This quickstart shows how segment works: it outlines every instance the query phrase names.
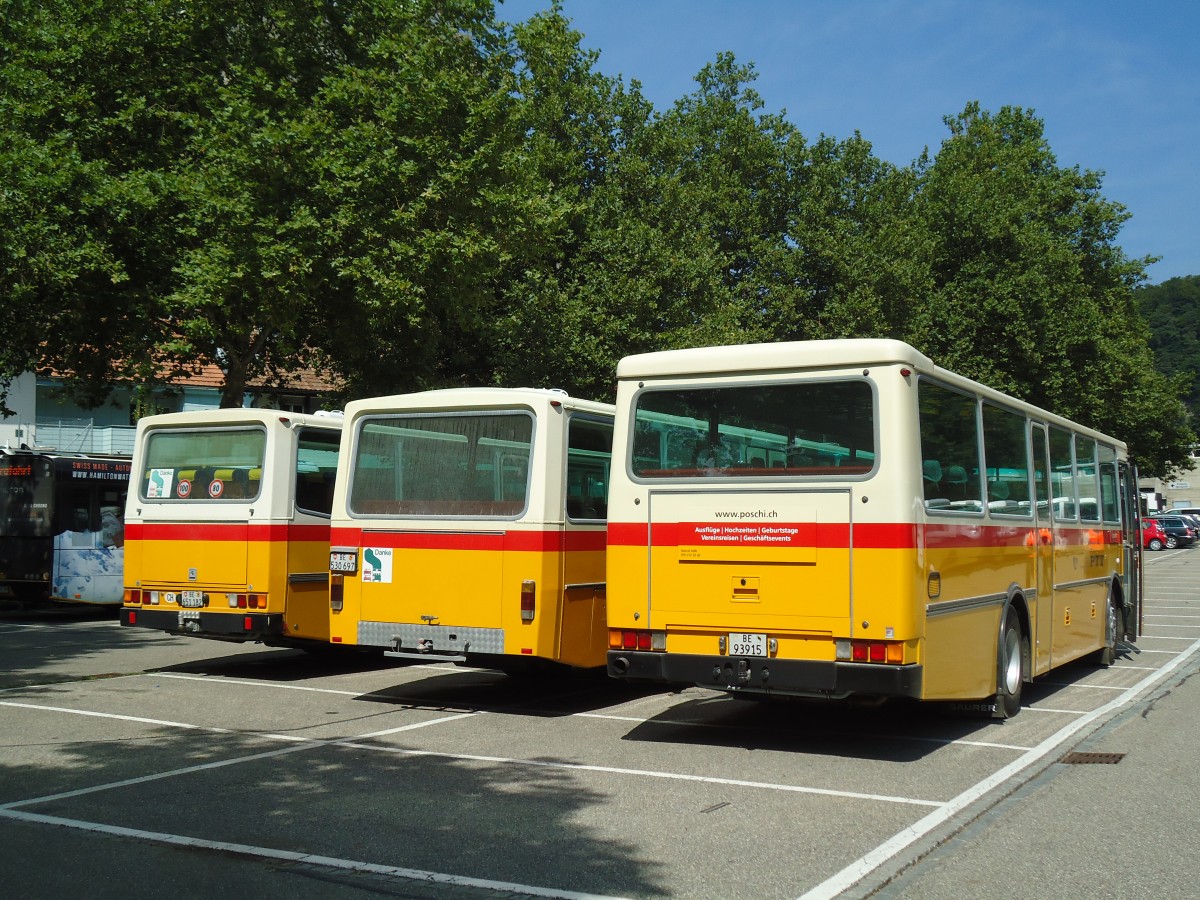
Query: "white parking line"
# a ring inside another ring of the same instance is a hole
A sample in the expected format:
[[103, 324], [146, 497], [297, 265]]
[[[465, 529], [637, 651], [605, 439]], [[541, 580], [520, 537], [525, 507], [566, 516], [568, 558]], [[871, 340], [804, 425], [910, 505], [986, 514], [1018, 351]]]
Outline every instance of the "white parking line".
[[244, 679], [236, 679], [217, 676], [202, 676], [171, 673], [162, 673], [149, 672], [141, 673], [139, 677], [168, 679], [237, 685], [251, 686], [316, 693], [322, 693], [349, 696], [361, 696], [363, 692], [359, 691], [312, 687], [301, 685], [282, 684], [277, 682], [267, 682]]
[[1126, 688], [1119, 686], [1098, 685], [1080, 682], [1065, 682], [1039, 681], [1038, 684], [1052, 687], [1073, 688], [1082, 688], [1096, 690], [1121, 691], [1125, 690]]
[[[746, 730], [745, 726], [690, 722], [683, 720], [621, 716], [597, 713], [575, 713], [572, 717], [619, 721], [640, 724], [650, 723], [678, 727], [715, 728], [736, 731], [743, 734]], [[874, 735], [885, 740], [931, 743], [942, 745], [957, 745], [987, 747], [1025, 752], [1029, 747], [1025, 746], [983, 741], [916, 736], [908, 734], [880, 734]], [[862, 731], [855, 731], [854, 735], [860, 737], [864, 736]]]
[[904, 829], [830, 878], [803, 894], [800, 900], [827, 900], [836, 896], [864, 878], [903, 850], [924, 837], [994, 789], [1055, 751], [1061, 744], [1088, 725], [1130, 703], [1143, 692], [1153, 687], [1200, 650], [1200, 641], [1196, 641], [1187, 651], [1168, 663], [1157, 673], [1149, 675], [1114, 699], [1059, 730], [1024, 755], [968, 789], [919, 821]]
[[283, 850], [155, 832], [0, 808], [0, 817], [35, 823], [53, 825], [98, 833], [195, 849], [209, 850], [264, 859], [279, 860], [369, 874], [396, 877], [432, 883], [485, 889], [509, 893], [566, 900], [618, 900], [599, 895], [447, 874]]
[[[0, 701], [0, 706], [16, 707], [156, 725], [219, 734], [234, 734], [266, 740], [287, 741], [290, 747], [196, 765], [46, 796], [0, 804], [0, 811], [30, 805], [85, 795], [247, 762], [262, 760], [303, 750], [329, 746], [350, 746], [345, 741], [318, 739], [292, 735], [236, 731], [224, 728], [62, 707]], [[353, 740], [389, 735], [477, 715], [475, 713], [464, 713], [365, 734]]]
[[118, 720], [183, 729], [207, 731], [207, 732], [228, 734], [239, 733], [230, 729], [198, 725], [174, 721], [107, 713], [63, 707], [52, 706], [22, 702], [8, 701], [0, 701], [0, 706], [23, 708], [41, 711], [68, 713], [77, 715]]
[[332, 742], [340, 746], [370, 750], [412, 757], [427, 757], [460, 761], [471, 761], [585, 772], [593, 772], [726, 786], [745, 787], [776, 791], [824, 796], [940, 808], [943, 802], [905, 797], [828, 789], [768, 782], [763, 782], [661, 771], [539, 760], [426, 751], [358, 743], [352, 740]]
[[765, 782], [648, 770], [492, 756], [425, 751], [361, 742], [373, 738], [471, 717], [479, 713], [468, 712], [344, 739], [318, 739], [268, 733], [230, 730], [184, 723], [61, 707], [0, 701], [0, 705], [174, 727], [218, 733], [234, 733], [245, 737], [272, 740], [285, 740], [299, 745], [280, 750], [174, 770], [124, 781], [85, 788], [63, 795], [35, 798], [0, 805], [0, 810], [86, 794], [248, 761], [303, 749], [334, 746], [412, 757], [424, 757], [515, 766], [613, 774], [668, 780], [750, 788], [937, 808], [942, 805], [942, 801]]
[[[1138, 639], [1138, 648], [1139, 652], [1148, 652], [1141, 647], [1140, 643], [1145, 640], [1176, 641], [1187, 641], [1191, 639], [1179, 636], [1157, 635], [1142, 634]], [[1166, 626], [1154, 626], [1157, 627], [1168, 627]]]
[[[1139, 646], [1136, 652], [1139, 654], [1163, 654], [1175, 656], [1179, 655], [1181, 651], [1173, 650], [1156, 650], [1143, 648]], [[1175, 640], [1181, 640], [1178, 638], [1171, 638]]]

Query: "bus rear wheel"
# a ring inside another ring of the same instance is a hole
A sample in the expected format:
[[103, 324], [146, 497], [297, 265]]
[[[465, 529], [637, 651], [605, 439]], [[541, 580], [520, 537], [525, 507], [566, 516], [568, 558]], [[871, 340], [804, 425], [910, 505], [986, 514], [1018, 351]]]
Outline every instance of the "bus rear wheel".
[[1013, 717], [1019, 712], [1021, 705], [1021, 695], [1024, 678], [1024, 656], [1022, 642], [1023, 637], [1019, 618], [1015, 610], [1009, 609], [1006, 614], [998, 650], [997, 669], [997, 689], [995, 703], [995, 717], [1005, 719]]
[[1107, 603], [1107, 612], [1105, 632], [1105, 643], [1103, 647], [1094, 653], [1093, 658], [1096, 664], [1107, 667], [1112, 665], [1115, 661], [1117, 654], [1119, 619], [1122, 612], [1118, 604], [1118, 598], [1115, 593], [1110, 592]]

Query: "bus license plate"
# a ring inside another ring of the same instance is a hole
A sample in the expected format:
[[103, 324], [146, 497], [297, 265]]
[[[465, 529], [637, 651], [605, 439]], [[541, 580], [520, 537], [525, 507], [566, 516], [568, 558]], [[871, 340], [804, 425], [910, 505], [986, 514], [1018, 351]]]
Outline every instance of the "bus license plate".
[[331, 572], [346, 573], [353, 574], [357, 572], [357, 552], [348, 552], [338, 551], [330, 553], [330, 560], [329, 567]]
[[202, 591], [195, 591], [187, 590], [181, 592], [179, 602], [181, 606], [191, 608], [203, 606], [204, 595]]
[[767, 656], [766, 634], [742, 633], [729, 633], [729, 656]]

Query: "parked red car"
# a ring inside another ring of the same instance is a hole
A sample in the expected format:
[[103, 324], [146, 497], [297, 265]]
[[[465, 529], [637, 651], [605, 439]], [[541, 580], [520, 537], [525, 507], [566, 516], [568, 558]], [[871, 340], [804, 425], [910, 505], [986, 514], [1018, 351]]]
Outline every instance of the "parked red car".
[[1167, 544], [1167, 535], [1159, 524], [1154, 519], [1145, 519], [1142, 524], [1143, 536], [1143, 547], [1152, 550], [1161, 550], [1166, 548]]

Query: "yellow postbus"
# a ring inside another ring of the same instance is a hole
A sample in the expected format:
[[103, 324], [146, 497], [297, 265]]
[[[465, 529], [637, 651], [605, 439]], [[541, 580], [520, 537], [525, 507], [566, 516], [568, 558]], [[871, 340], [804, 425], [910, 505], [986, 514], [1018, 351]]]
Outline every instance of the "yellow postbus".
[[906, 344], [888, 340], [836, 340], [667, 351], [628, 357], [619, 364], [608, 548], [609, 674], [617, 678], [686, 683], [734, 692], [840, 699], [912, 698], [989, 704], [999, 718], [1019, 711], [1022, 685], [1064, 663], [1092, 654], [1105, 665], [1140, 628], [1140, 546], [1136, 473], [1121, 442], [946, 371]]
[[614, 408], [551, 390], [485, 388], [438, 390], [348, 403], [334, 507], [329, 566], [331, 572], [330, 629], [332, 642], [381, 648], [390, 655], [436, 658], [512, 672], [528, 670], [548, 661], [575, 667], [603, 667], [607, 650], [604, 571], [606, 513]]
[[342, 421], [340, 414], [312, 415], [257, 409], [224, 409], [148, 416], [138, 422], [125, 524], [125, 593], [120, 618], [123, 625], [226, 640], [309, 647], [328, 645], [328, 559], [330, 520]]

